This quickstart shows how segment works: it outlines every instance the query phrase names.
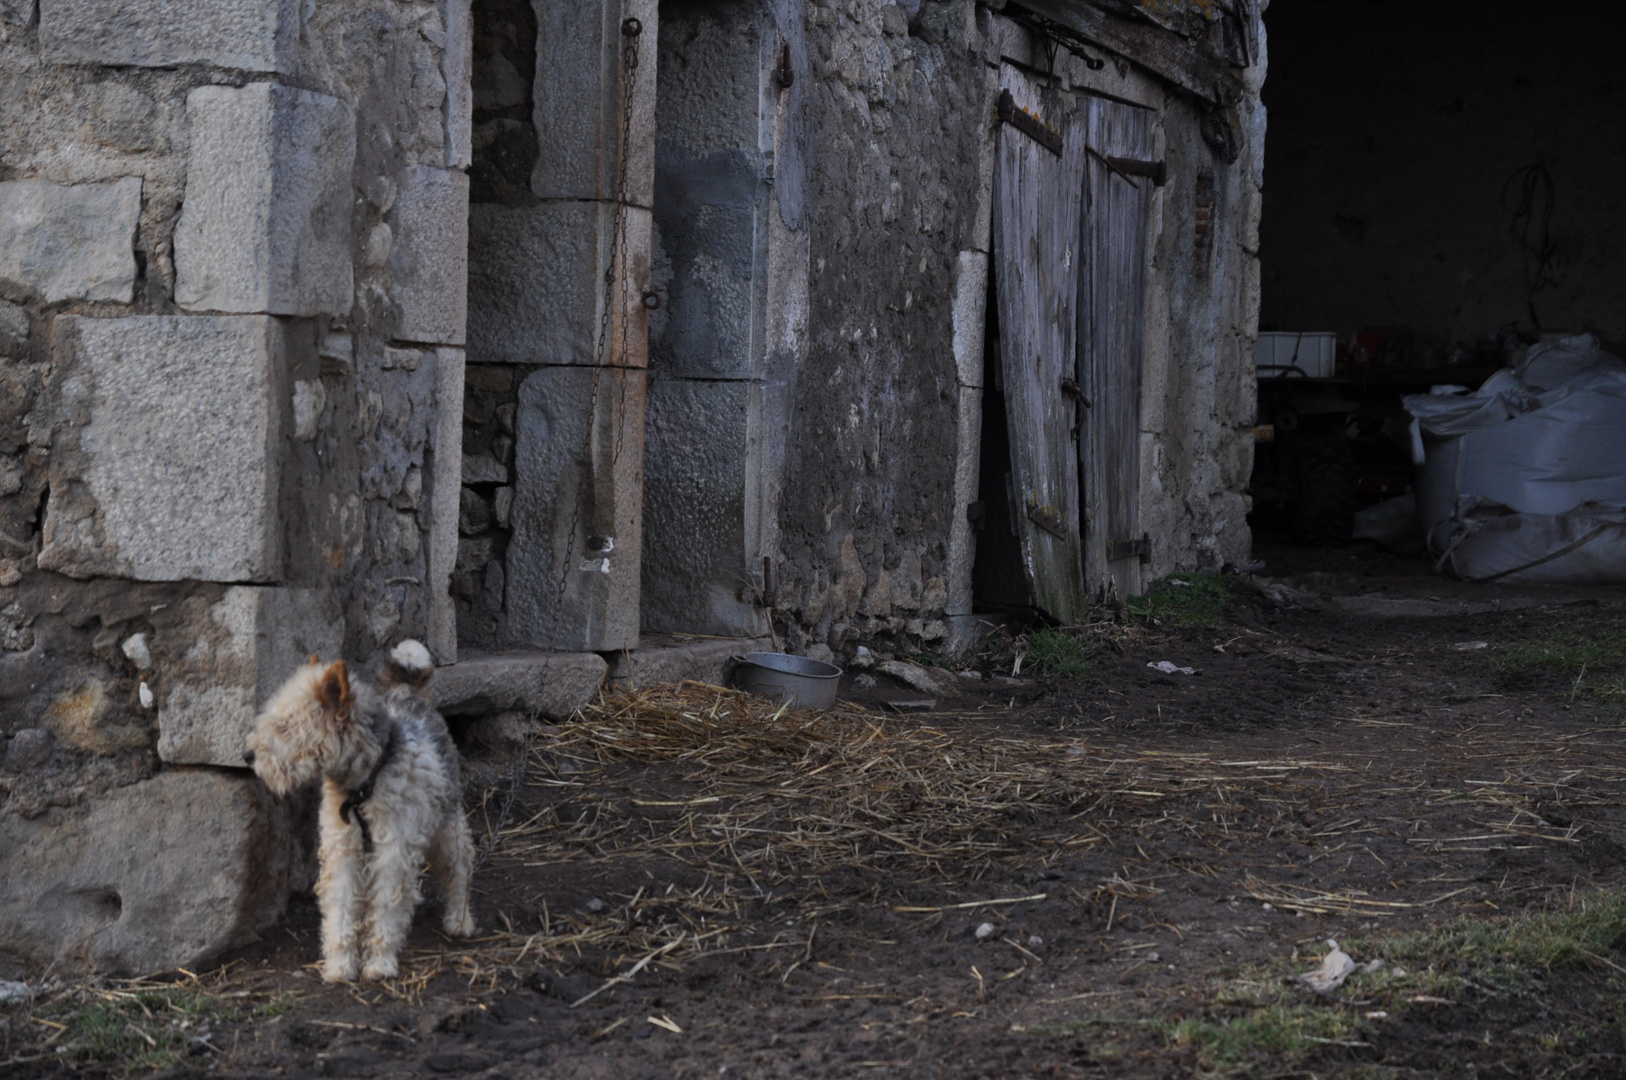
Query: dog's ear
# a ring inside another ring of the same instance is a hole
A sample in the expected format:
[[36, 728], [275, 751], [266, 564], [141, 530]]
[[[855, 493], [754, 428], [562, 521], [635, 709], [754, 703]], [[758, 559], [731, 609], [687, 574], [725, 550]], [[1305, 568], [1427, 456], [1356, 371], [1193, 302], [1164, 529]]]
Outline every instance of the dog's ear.
[[343, 715], [348, 713], [353, 700], [353, 696], [348, 680], [346, 666], [342, 659], [330, 665], [320, 679], [316, 691], [316, 697], [325, 710], [331, 713]]

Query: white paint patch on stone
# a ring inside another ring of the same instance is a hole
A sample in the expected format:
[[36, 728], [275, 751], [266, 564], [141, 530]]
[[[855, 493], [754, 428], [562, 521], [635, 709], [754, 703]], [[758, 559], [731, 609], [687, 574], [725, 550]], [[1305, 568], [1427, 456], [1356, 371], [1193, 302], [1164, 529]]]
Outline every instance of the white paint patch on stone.
[[35, 179], [0, 182], [0, 281], [11, 282], [41, 296], [48, 304], [75, 299], [131, 302], [136, 271], [133, 247], [141, 203], [142, 180], [136, 176], [104, 182], [66, 185]]
[[88, 418], [79, 435], [85, 462], [76, 481], [53, 493], [45, 521], [40, 567], [79, 577], [117, 576], [143, 580], [196, 580], [234, 582], [275, 579], [282, 572], [277, 508], [281, 326], [271, 318], [138, 316], [116, 319], [63, 316], [56, 325], [77, 376], [65, 391], [67, 406]]
[[267, 83], [256, 83], [240, 88], [206, 85], [188, 94], [191, 149], [184, 203], [174, 240], [177, 303], [190, 310], [291, 315], [346, 314], [354, 294], [350, 228], [356, 124], [352, 108], [337, 98]]
[[391, 297], [401, 310], [396, 337], [403, 340], [454, 345], [464, 344], [468, 318], [469, 188], [466, 174], [414, 165], [404, 171], [393, 215], [395, 239], [388, 262], [394, 281]]
[[317, 380], [299, 381], [294, 384], [293, 397], [294, 436], [298, 441], [309, 442], [314, 440], [319, 430], [320, 420], [326, 404], [326, 392], [322, 381]]
[[339, 659], [343, 644], [343, 617], [335, 599], [323, 590], [234, 586], [192, 627], [195, 635], [176, 670], [164, 671], [158, 717], [160, 758], [171, 763], [241, 767], [246, 740], [259, 708], [310, 655]]
[[298, 41], [300, 0], [190, 0], [182, 6], [173, 0], [40, 0], [40, 46], [46, 62], [148, 67], [165, 67], [198, 62], [229, 68], [260, 72], [288, 70], [291, 62], [290, 49]]

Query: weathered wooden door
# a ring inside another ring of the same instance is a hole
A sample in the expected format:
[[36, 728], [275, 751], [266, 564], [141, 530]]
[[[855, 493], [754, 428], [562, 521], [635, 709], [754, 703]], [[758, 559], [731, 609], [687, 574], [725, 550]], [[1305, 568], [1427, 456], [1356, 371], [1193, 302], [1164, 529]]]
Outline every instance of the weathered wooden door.
[[1147, 237], [1153, 178], [1110, 165], [1106, 158], [1151, 162], [1155, 145], [1151, 110], [1093, 97], [1082, 99], [1080, 112], [1088, 143], [1082, 237], [1082, 268], [1079, 328], [1078, 379], [1089, 399], [1079, 445], [1084, 487], [1085, 572], [1090, 594], [1128, 596], [1142, 592], [1141, 557], [1146, 548], [1139, 522], [1141, 377], [1144, 353]]
[[1002, 106], [995, 185], [994, 256], [1002, 370], [1012, 461], [1009, 493], [1034, 606], [1055, 619], [1068, 623], [1083, 617], [1085, 600], [1079, 508], [1078, 456], [1074, 446], [1078, 406], [1075, 390], [1079, 224], [1082, 189], [1083, 126], [1069, 95], [1042, 94], [1036, 81], [1018, 68], [1002, 67], [1002, 87], [1011, 97]]

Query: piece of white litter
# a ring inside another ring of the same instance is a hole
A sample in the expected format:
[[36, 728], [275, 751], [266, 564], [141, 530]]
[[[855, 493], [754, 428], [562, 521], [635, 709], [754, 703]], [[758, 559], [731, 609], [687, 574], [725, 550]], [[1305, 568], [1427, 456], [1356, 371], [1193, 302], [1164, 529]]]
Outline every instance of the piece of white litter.
[[1488, 642], [1484, 641], [1467, 641], [1457, 643], [1451, 646], [1454, 651], [1473, 651], [1488, 648]]
[[1325, 994], [1337, 989], [1351, 973], [1356, 970], [1357, 966], [1351, 957], [1340, 949], [1336, 940], [1328, 939], [1329, 953], [1323, 957], [1319, 970], [1299, 976], [1300, 980], [1313, 991]]
[[1147, 663], [1148, 667], [1166, 674], [1173, 674], [1178, 673], [1188, 675], [1196, 675], [1195, 668], [1179, 666], [1168, 660]]
[[980, 941], [985, 940], [993, 936], [996, 932], [995, 926], [989, 922], [984, 922], [977, 927], [975, 931], [975, 938]]
[[25, 982], [7, 981], [0, 981], [0, 1003], [28, 1000], [34, 996], [36, 990]]
[[144, 679], [138, 685], [138, 695], [141, 706], [145, 709], [149, 709], [153, 708], [155, 698], [153, 692]]

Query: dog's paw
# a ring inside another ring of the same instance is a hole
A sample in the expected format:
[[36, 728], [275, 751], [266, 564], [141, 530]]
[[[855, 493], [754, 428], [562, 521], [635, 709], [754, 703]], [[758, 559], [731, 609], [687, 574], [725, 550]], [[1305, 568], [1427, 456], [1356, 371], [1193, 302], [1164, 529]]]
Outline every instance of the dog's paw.
[[326, 959], [323, 964], [322, 973], [323, 980], [327, 982], [352, 982], [356, 980], [360, 969], [359, 959], [353, 955], [346, 955]]
[[466, 911], [462, 912], [460, 917], [448, 910], [443, 921], [444, 930], [450, 936], [460, 938], [468, 938], [474, 936], [477, 928], [471, 913]]
[[364, 981], [381, 981], [395, 978], [398, 974], [398, 965], [395, 957], [374, 957], [369, 959], [363, 968], [361, 974]]

